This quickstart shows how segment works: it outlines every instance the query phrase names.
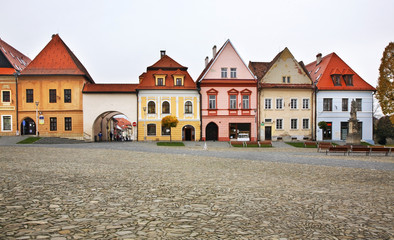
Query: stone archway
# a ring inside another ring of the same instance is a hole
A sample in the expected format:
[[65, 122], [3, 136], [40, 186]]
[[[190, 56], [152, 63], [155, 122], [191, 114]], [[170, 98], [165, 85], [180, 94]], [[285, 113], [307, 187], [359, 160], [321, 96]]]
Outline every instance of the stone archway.
[[22, 120], [20, 128], [21, 130], [21, 135], [35, 135], [36, 133], [36, 125], [35, 121], [31, 118], [29, 117], [27, 117]]
[[[116, 116], [124, 116], [125, 119], [128, 120], [128, 117], [121, 112], [117, 111], [108, 111], [100, 114], [95, 120], [93, 124], [92, 129], [93, 136], [94, 141], [113, 141], [136, 140], [137, 135], [136, 134], [136, 127], [132, 126], [133, 122], [129, 121], [129, 123], [125, 126], [119, 126], [120, 119]], [[102, 136], [100, 140], [100, 131]]]

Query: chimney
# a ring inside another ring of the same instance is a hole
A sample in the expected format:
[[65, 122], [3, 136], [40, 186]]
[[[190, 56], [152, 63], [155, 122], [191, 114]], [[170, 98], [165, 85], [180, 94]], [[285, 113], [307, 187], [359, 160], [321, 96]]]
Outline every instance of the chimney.
[[316, 65], [320, 64], [320, 63], [322, 59], [322, 54], [320, 53], [319, 52], [316, 56]]
[[207, 66], [209, 61], [209, 57], [207, 56], [205, 59], [205, 66]]
[[161, 58], [166, 55], [166, 51], [165, 50], [161, 50], [160, 52], [160, 56]]
[[213, 58], [215, 58], [217, 52], [217, 48], [215, 44], [212, 49], [213, 53]]

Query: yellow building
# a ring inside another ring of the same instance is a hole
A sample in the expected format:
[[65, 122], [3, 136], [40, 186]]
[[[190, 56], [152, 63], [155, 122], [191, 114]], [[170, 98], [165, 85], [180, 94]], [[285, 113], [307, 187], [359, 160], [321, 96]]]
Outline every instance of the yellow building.
[[[173, 141], [200, 141], [200, 103], [199, 94], [195, 83], [187, 71], [187, 67], [181, 65], [165, 54], [165, 51], [161, 51], [161, 59], [153, 65], [147, 68], [147, 72], [141, 75], [138, 90], [138, 141], [170, 141], [170, 135]], [[161, 122], [162, 118], [170, 115], [175, 116], [179, 121], [178, 126], [170, 130], [162, 127]]]
[[18, 117], [17, 106], [18, 103], [17, 98], [17, 77], [20, 71], [24, 69], [31, 61], [30, 59], [11, 46], [1, 39], [0, 40], [0, 92], [1, 96], [0, 103], [0, 123], [1, 127], [0, 132], [0, 136], [14, 136], [19, 134], [19, 127], [17, 123], [17, 115]]
[[314, 85], [303, 63], [297, 61], [287, 47], [270, 62], [250, 62], [249, 67], [254, 74], [258, 77], [259, 85], [259, 136], [261, 140], [296, 140], [315, 139], [313, 135], [315, 124]]
[[22, 71], [18, 81], [18, 102], [19, 110], [18, 123], [20, 126], [20, 133], [23, 135], [36, 134], [36, 130], [40, 136], [56, 137], [59, 136], [79, 139], [83, 139], [83, 114], [82, 91], [84, 84], [88, 82], [95, 83], [87, 71], [73, 53], [56, 33], [47, 45], [28, 66]]

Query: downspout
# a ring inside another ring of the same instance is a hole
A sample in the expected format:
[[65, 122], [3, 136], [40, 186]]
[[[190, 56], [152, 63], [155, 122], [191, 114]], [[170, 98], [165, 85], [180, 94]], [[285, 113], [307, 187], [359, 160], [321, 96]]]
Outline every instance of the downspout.
[[20, 74], [19, 70], [16, 70], [15, 74], [14, 72], [15, 77], [16, 93], [16, 135], [20, 135], [19, 132], [19, 120], [18, 122], [19, 117], [18, 112], [19, 112], [18, 101], [18, 75], [20, 75]]
[[202, 139], [202, 130], [203, 132], [202, 125], [202, 97], [201, 93], [200, 82], [197, 83], [197, 89], [199, 94], [200, 108], [199, 106], [200, 116], [200, 142]]
[[260, 108], [260, 95], [259, 97], [260, 93], [259, 86], [259, 82], [257, 79], [256, 83], [257, 81], [256, 86], [257, 86], [256, 99], [257, 97], [256, 104], [257, 102], [256, 110], [255, 114], [257, 114], [256, 120], [257, 118], [256, 127], [257, 141], [260, 141], [260, 130], [259, 132], [260, 124], [260, 117], [259, 115], [260, 111], [259, 106]]
[[136, 129], [137, 127], [137, 134], [136, 139], [137, 143], [139, 141], [138, 137], [138, 133], [139, 119], [139, 100], [138, 93], [138, 89], [136, 89], [137, 105], [137, 109], [136, 107], [137, 111], [137, 124]]
[[315, 140], [315, 130], [314, 132], [315, 125], [314, 123], [315, 121], [313, 117], [314, 117], [314, 112], [316, 112], [314, 108], [314, 95], [315, 89], [314, 86], [311, 92], [311, 102], [312, 108], [311, 108], [312, 110], [311, 115], [312, 119], [311, 123], [312, 135], [312, 140]]
[[315, 139], [313, 140], [317, 140], [317, 123], [318, 125], [317, 120], [317, 94], [318, 90], [317, 86], [314, 86], [315, 88], [313, 92], [314, 92], [315, 102], [314, 114], [315, 118], [315, 125], [314, 129], [315, 127], [314, 135]]

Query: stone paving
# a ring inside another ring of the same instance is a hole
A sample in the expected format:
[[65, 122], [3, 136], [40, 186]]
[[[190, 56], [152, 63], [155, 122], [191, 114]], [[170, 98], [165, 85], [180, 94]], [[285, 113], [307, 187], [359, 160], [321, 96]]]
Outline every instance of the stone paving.
[[[393, 239], [394, 181], [394, 171], [357, 168], [249, 160], [245, 159], [223, 158], [224, 152], [237, 153], [245, 150], [219, 148], [216, 152], [220, 157], [191, 154], [168, 154], [161, 152], [140, 152], [135, 150], [95, 148], [95, 144], [73, 144], [72, 147], [0, 146], [0, 239], [224, 239]], [[315, 158], [315, 153], [305, 151], [305, 157]], [[263, 151], [267, 156], [276, 152], [271, 149]], [[393, 165], [392, 159], [383, 157], [384, 162]], [[325, 157], [325, 161], [343, 157]], [[348, 161], [359, 162], [358, 156]], [[192, 147], [186, 151], [194, 151]]]

